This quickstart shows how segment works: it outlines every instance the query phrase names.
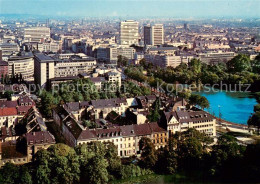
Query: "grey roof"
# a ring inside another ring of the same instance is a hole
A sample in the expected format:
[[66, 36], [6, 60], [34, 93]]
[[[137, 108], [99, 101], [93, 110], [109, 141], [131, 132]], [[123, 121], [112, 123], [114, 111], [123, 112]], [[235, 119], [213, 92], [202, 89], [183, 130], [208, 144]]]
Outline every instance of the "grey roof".
[[[2, 61], [0, 60], [0, 66], [8, 66], [8, 63], [6, 61]], [[1, 58], [0, 58], [1, 59]]]
[[178, 50], [178, 48], [176, 47], [160, 47], [156, 48], [149, 48], [149, 51], [160, 51], [173, 50]]
[[214, 117], [208, 113], [204, 111], [175, 111], [173, 112], [165, 112], [165, 115], [168, 121], [170, 121], [170, 120], [173, 116], [181, 123], [195, 122], [208, 120], [211, 121], [215, 118]]
[[95, 100], [91, 100], [91, 103], [94, 107], [95, 108], [113, 107], [120, 107], [120, 103], [127, 103], [126, 99], [124, 98], [114, 98], [112, 99], [103, 99]]
[[102, 82], [106, 81], [104, 77], [91, 77], [93, 78], [88, 78], [94, 83]]
[[35, 56], [40, 62], [46, 62], [53, 61], [55, 60], [51, 57], [42, 53], [36, 53]]

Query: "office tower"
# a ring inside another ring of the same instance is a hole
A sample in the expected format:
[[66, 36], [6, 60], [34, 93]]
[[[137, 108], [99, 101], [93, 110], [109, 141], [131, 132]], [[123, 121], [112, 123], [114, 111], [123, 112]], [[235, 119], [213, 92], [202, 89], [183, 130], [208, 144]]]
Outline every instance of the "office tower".
[[125, 20], [127, 21], [120, 22], [120, 44], [123, 45], [130, 45], [134, 44], [137, 45], [139, 41], [138, 42], [139, 36], [139, 23], [135, 21], [131, 20]]
[[49, 27], [49, 19], [50, 18], [46, 19], [46, 27]]
[[151, 26], [150, 25], [146, 25], [145, 27], [144, 25], [144, 44], [147, 45], [152, 45], [151, 38]]
[[184, 29], [187, 30], [189, 29], [189, 27], [187, 23], [184, 23]]
[[144, 26], [144, 44], [147, 45], [160, 45], [164, 44], [164, 29], [162, 24], [156, 24], [152, 26], [148, 25]]
[[47, 40], [50, 39], [50, 28], [46, 27], [32, 27], [30, 28], [25, 28], [24, 31], [24, 39], [29, 42], [36, 42], [41, 43], [45, 41], [43, 40]]
[[46, 85], [47, 81], [52, 78], [54, 78], [54, 72], [55, 74], [54, 67], [54, 60], [53, 58], [42, 53], [39, 53], [35, 54], [34, 62], [35, 70], [34, 68], [35, 83], [41, 86], [41, 87]]

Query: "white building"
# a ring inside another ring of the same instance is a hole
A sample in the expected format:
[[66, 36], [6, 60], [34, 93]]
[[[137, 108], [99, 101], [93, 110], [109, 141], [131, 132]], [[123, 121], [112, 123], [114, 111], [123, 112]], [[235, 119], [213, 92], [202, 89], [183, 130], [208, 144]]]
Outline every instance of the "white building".
[[33, 81], [34, 79], [34, 63], [33, 54], [30, 52], [23, 52], [22, 51], [21, 56], [13, 56], [8, 59], [8, 72], [9, 76], [22, 75], [22, 78], [26, 81]]
[[120, 55], [125, 57], [129, 59], [134, 59], [135, 51], [136, 50], [132, 47], [119, 47], [117, 50], [117, 55], [119, 56]]
[[39, 43], [38, 46], [38, 50], [41, 52], [52, 52], [56, 53], [61, 49], [60, 44], [59, 42], [46, 42], [42, 43]]
[[2, 50], [2, 55], [4, 56], [8, 56], [17, 54], [20, 50], [20, 49], [17, 43], [1, 43], [0, 46], [0, 50]]
[[135, 21], [131, 20], [125, 20], [127, 21], [120, 22], [120, 44], [123, 45], [128, 45], [128, 46], [133, 44], [138, 45], [139, 41], [139, 23]]
[[63, 54], [51, 55], [47, 55], [40, 53], [35, 55], [35, 80], [37, 84], [40, 84], [40, 86], [44, 86], [48, 80], [53, 78], [62, 77], [76, 76], [79, 74], [85, 73], [89, 73], [94, 70], [96, 66], [96, 62], [95, 58], [89, 57], [82, 53], [76, 54]]
[[46, 27], [33, 27], [29, 28], [25, 28], [24, 31], [24, 40], [27, 42], [38, 42], [42, 43], [46, 40], [49, 40], [50, 38], [50, 28]]
[[156, 24], [152, 26], [148, 25], [144, 26], [144, 44], [147, 45], [160, 45], [164, 44], [164, 29], [163, 24]]
[[159, 66], [163, 68], [171, 67], [175, 67], [174, 68], [178, 66], [182, 63], [182, 59], [181, 56], [172, 55], [160, 54], [153, 55], [151, 54], [145, 54], [145, 57], [146, 61], [153, 63], [155, 65]]
[[35, 76], [35, 80], [36, 84], [40, 85], [41, 86], [45, 86], [48, 79], [54, 78], [54, 60], [53, 58], [42, 53], [38, 53], [36, 54], [35, 55], [35, 73], [34, 71]]
[[216, 136], [216, 120], [213, 116], [208, 113], [204, 111], [175, 111], [173, 112], [165, 112], [163, 116], [164, 117], [166, 118], [167, 126], [167, 130], [170, 134], [174, 134], [177, 132], [182, 132], [187, 130], [190, 128], [194, 128], [199, 131], [209, 136]]

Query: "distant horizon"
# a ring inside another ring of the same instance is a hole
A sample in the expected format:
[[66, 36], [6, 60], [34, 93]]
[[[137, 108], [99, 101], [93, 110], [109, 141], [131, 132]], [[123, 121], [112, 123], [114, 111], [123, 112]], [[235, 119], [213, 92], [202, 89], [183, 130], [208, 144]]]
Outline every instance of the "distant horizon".
[[24, 1], [16, 0], [0, 0], [0, 16], [10, 16], [14, 15], [21, 16], [41, 16], [51, 18], [67, 17], [70, 18], [86, 17], [93, 18], [110, 18], [131, 17], [142, 18], [146, 17], [161, 18], [178, 18], [185, 19], [187, 18], [200, 19], [256, 19], [260, 18], [260, 1], [256, 0], [214, 0], [216, 1], [208, 0], [182, 0], [184, 1], [176, 0], [120, 0], [54, 0], [22, 0]]

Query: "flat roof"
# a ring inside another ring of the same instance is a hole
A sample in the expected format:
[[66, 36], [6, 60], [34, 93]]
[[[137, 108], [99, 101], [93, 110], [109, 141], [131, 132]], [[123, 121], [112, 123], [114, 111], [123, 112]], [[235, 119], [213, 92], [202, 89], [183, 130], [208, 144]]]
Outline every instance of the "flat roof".
[[39, 62], [53, 61], [55, 60], [51, 57], [42, 53], [36, 53], [35, 56], [36, 57], [41, 61]]

